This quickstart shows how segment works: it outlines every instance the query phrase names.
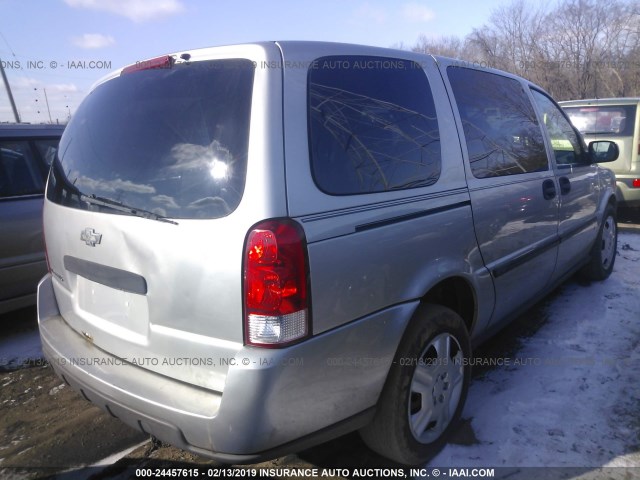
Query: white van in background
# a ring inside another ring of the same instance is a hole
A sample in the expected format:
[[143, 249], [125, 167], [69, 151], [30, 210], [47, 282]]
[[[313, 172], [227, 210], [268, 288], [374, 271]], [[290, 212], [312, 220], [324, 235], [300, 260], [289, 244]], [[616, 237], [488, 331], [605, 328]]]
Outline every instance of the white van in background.
[[596, 140], [608, 140], [617, 142], [620, 154], [617, 160], [606, 166], [616, 174], [617, 186], [616, 195], [621, 206], [640, 206], [640, 136], [638, 119], [640, 98], [610, 98], [606, 99], [590, 99], [560, 102], [573, 124], [583, 135], [587, 143]]

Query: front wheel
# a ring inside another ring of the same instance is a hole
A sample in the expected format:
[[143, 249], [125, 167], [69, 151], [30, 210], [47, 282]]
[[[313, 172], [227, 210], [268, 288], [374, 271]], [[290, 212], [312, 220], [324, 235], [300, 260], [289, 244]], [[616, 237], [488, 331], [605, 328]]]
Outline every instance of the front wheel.
[[617, 249], [617, 232], [616, 211], [614, 206], [609, 205], [606, 210], [596, 240], [590, 254], [590, 261], [581, 272], [589, 279], [599, 281], [608, 278], [612, 271], [614, 266]]
[[469, 359], [471, 350], [468, 332], [462, 318], [452, 310], [438, 305], [421, 305], [404, 335], [380, 398], [374, 420], [360, 432], [364, 441], [370, 448], [383, 456], [407, 465], [415, 465], [424, 462], [441, 450], [460, 416], [467, 394], [471, 372]]

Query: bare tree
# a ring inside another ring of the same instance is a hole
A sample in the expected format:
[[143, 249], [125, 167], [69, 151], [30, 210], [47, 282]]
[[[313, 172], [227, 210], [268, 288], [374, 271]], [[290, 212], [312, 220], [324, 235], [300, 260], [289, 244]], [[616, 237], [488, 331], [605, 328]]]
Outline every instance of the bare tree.
[[515, 73], [538, 83], [558, 99], [570, 99], [607, 96], [640, 96], [640, 0], [561, 0], [551, 8], [546, 4], [532, 4], [522, 0], [513, 1], [493, 11], [487, 24], [475, 29], [466, 38], [448, 37], [437, 39], [421, 37], [412, 50], [443, 55], [478, 62]]
[[497, 8], [491, 15], [489, 24], [474, 30], [469, 37], [469, 41], [479, 48], [488, 62], [498, 67], [526, 77], [527, 72], [535, 68], [535, 61], [538, 56], [537, 47], [537, 39], [542, 37], [545, 15], [541, 5], [535, 6], [522, 0], [515, 0], [511, 4]]
[[424, 35], [422, 35], [416, 44], [410, 49], [415, 52], [424, 53], [449, 57], [454, 58], [461, 58], [464, 54], [464, 39], [454, 36], [435, 38], [429, 38]]
[[597, 77], [596, 94], [601, 93], [598, 87], [604, 90], [603, 95], [612, 97], [629, 95], [633, 92], [639, 92], [638, 52], [640, 51], [640, 16], [635, 3], [618, 3], [611, 6], [609, 20], [605, 25], [603, 38], [607, 40], [604, 48], [607, 55], [602, 63], [598, 66]]

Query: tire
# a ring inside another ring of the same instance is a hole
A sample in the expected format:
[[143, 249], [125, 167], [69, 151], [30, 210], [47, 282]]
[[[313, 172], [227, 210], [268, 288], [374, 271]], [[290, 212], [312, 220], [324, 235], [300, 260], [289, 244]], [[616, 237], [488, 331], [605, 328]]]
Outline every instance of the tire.
[[382, 456], [406, 465], [416, 465], [425, 462], [441, 450], [459, 418], [467, 396], [471, 373], [470, 359], [471, 349], [468, 332], [461, 317], [449, 308], [437, 305], [424, 304], [419, 307], [402, 339], [379, 400], [375, 416], [372, 422], [361, 430], [360, 434], [367, 446]]
[[601, 281], [609, 277], [612, 272], [614, 267], [617, 248], [617, 231], [616, 210], [614, 206], [608, 205], [603, 218], [598, 235], [591, 250], [589, 262], [582, 271], [583, 276], [590, 280]]

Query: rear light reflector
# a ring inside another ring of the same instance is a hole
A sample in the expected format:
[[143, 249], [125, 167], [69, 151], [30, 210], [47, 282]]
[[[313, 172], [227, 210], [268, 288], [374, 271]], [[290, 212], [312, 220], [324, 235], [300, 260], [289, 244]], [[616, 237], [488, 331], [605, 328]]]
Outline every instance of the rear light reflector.
[[634, 178], [632, 184], [634, 188], [640, 188], [640, 179], [636, 178], [635, 180]]
[[247, 236], [243, 261], [244, 281], [245, 342], [250, 345], [266, 347], [280, 347], [301, 340], [310, 334], [310, 326], [307, 253], [304, 233], [298, 224], [288, 219], [264, 221], [250, 230]]
[[167, 55], [165, 56], [158, 57], [151, 59], [137, 62], [134, 64], [124, 68], [121, 72], [120, 76], [127, 74], [138, 71], [153, 69], [171, 69], [175, 61], [171, 56]]

